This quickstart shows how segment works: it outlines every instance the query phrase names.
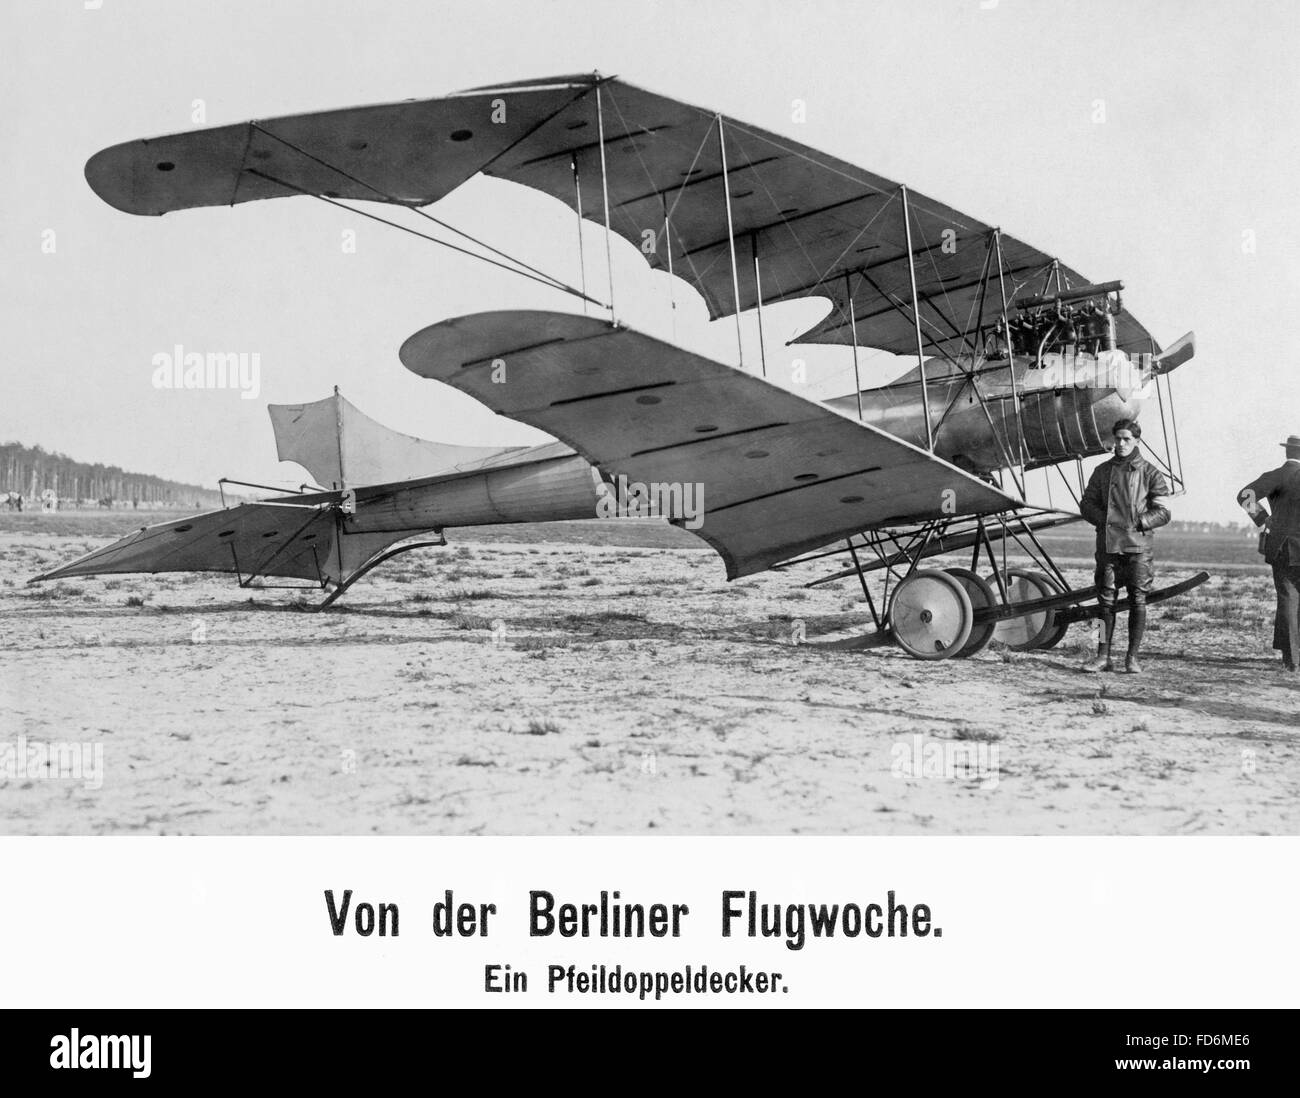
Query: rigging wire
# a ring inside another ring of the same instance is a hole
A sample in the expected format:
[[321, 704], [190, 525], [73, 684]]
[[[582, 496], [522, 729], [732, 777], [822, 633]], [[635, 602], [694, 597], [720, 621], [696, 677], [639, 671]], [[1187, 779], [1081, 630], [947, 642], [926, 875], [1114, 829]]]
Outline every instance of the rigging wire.
[[671, 230], [671, 223], [669, 219], [666, 199], [666, 195], [661, 191], [660, 196], [663, 215], [663, 226], [665, 250], [669, 277], [667, 283], [669, 305], [670, 322], [673, 342], [676, 342], [676, 310], [675, 295], [673, 285], [674, 278]]
[[[666, 196], [669, 188], [660, 188], [647, 164], [639, 146], [634, 143], [632, 147], [647, 184], [659, 193], [665, 208], [664, 220], [666, 232], [670, 234], [671, 219], [696, 172], [696, 167], [712, 133], [713, 125], [719, 125], [719, 116], [699, 110], [700, 117], [709, 119], [709, 124], [696, 148], [686, 171], [682, 173], [685, 181], [676, 188], [677, 192], [671, 207], [667, 207]], [[873, 187], [871, 192], [886, 199], [833, 261], [823, 271], [813, 260], [799, 234], [792, 232], [791, 236], [817, 280], [808, 289], [814, 289], [841, 273], [834, 269], [897, 197]], [[793, 220], [782, 213], [783, 205], [777, 201], [760, 172], [754, 171], [749, 177], [763, 192], [780, 225], [788, 228]], [[758, 135], [729, 119], [729, 123], [752, 139], [761, 141], [779, 152], [792, 154], [817, 167], [827, 166], [766, 137]], [[617, 96], [611, 86], [607, 99], [628, 136], [634, 136], [634, 130], [621, 111]], [[697, 283], [702, 283], [707, 272], [717, 261], [718, 256], [701, 272], [688, 250], [683, 255]], [[832, 299], [832, 303], [842, 322], [847, 323], [853, 318], [845, 314], [844, 307]], [[668, 239], [668, 270], [673, 275], [671, 241], [671, 234]], [[777, 292], [766, 300], [777, 300], [785, 296], [778, 279]], [[854, 179], [857, 184], [869, 187], [873, 185]], [[691, 146], [675, 143], [684, 150]], [[656, 140], [664, 140], [663, 135], [656, 134]]]
[[[885, 200], [824, 271], [819, 264], [814, 263], [803, 240], [798, 233], [791, 233], [793, 241], [803, 254], [817, 280], [812, 286], [800, 288], [810, 291], [827, 282], [835, 275], [853, 273], [834, 270], [844, 258], [875, 222], [892, 204], [893, 199], [900, 196], [890, 194], [866, 179], [847, 174], [821, 162], [815, 158], [772, 139], [769, 135], [756, 133], [742, 124], [734, 123], [728, 118], [727, 124], [753, 141], [760, 141], [766, 146], [778, 152], [793, 156], [820, 170], [825, 170], [846, 178], [850, 178], [866, 191], [860, 198], [867, 199], [873, 194], [883, 196]], [[664, 208], [664, 221], [666, 231], [672, 215], [685, 192], [686, 183], [679, 186], [670, 211], [667, 207], [666, 195], [668, 188], [661, 188], [648, 168], [639, 146], [634, 143], [629, 151], [634, 151], [644, 176], [651, 187], [659, 192]], [[946, 344], [949, 338], [944, 330], [922, 315], [917, 308], [915, 319], [919, 325], [922, 321], [933, 333], [929, 341], [943, 356], [953, 362], [962, 373], [966, 375], [968, 384], [974, 384], [972, 370], [968, 370], [946, 353]], [[855, 349], [855, 360], [857, 344], [856, 321], [856, 313], [850, 291], [844, 304], [835, 300], [836, 295], [830, 295], [836, 312], [839, 314], [840, 327], [848, 326], [851, 330], [851, 342]], [[776, 223], [788, 228], [793, 219], [786, 217], [767, 184], [762, 172], [755, 171], [750, 174], [752, 179], [763, 192], [766, 199], [776, 214]], [[720, 115], [698, 110], [701, 120], [707, 118], [710, 124], [706, 130], [687, 170], [683, 175], [689, 180], [695, 173], [695, 168], [705, 145], [713, 125], [718, 125], [722, 130], [722, 119]], [[953, 328], [956, 338], [963, 344], [968, 343], [971, 324], [975, 310], [983, 312], [978, 303], [972, 302], [971, 314], [968, 318], [966, 332], [958, 331], [953, 321], [949, 320], [936, 303], [927, 301], [936, 315], [949, 327]], [[926, 249], [924, 254], [935, 276], [949, 311], [955, 313], [955, 307], [947, 286], [944, 285], [939, 267], [931, 249]], [[936, 217], [940, 216], [936, 211], [932, 210], [924, 203], [908, 203], [916, 213], [918, 223], [916, 227], [923, 245], [925, 244], [924, 232], [920, 223], [922, 215]], [[751, 229], [754, 271], [760, 308], [762, 301], [761, 281], [762, 273], [759, 265], [757, 251], [757, 233]], [[618, 98], [611, 87], [608, 99], [628, 136], [633, 136], [633, 127], [629, 126], [618, 102]], [[733, 292], [738, 324], [740, 307], [735, 285], [734, 230], [729, 225], [728, 232], [729, 247], [733, 249], [732, 269], [733, 279]], [[727, 213], [730, 214], [730, 175], [724, 158], [722, 175], [725, 189], [724, 196], [727, 200]], [[698, 282], [702, 280], [702, 274], [687, 251], [682, 255], [687, 261]], [[1060, 280], [1059, 264], [1050, 259], [1045, 266]], [[1006, 457], [1006, 445], [999, 435], [995, 425], [990, 421], [990, 425]], [[914, 271], [916, 253], [909, 247], [908, 254], [909, 268]], [[778, 277], [776, 288], [777, 292], [773, 299], [779, 299], [785, 295]], [[981, 293], [986, 286], [989, 256], [985, 256], [985, 271]], [[881, 293], [887, 301], [897, 309], [899, 303], [893, 301], [891, 295]], [[672, 241], [670, 236], [668, 240], [670, 272], [672, 259]], [[760, 330], [760, 347], [762, 346], [761, 315], [759, 319]], [[999, 280], [1001, 281], [1003, 269], [999, 262]], [[855, 378], [855, 393], [861, 385]], [[992, 234], [994, 230], [985, 228], [985, 234]], [[964, 230], [970, 227], [960, 223], [959, 228]], [[978, 367], [972, 361], [972, 369], [977, 371]], [[975, 383], [976, 394], [982, 398]], [[1017, 405], [1017, 420], [1019, 417], [1019, 409]], [[986, 407], [984, 412], [988, 417], [988, 411]], [[1014, 459], [1008, 459], [1014, 466]], [[1013, 478], [1020, 482], [1013, 472]], [[862, 272], [862, 267], [854, 269]], [[1018, 440], [1022, 447], [1024, 441]], [[725, 158], [725, 146], [722, 154]], [[845, 305], [849, 309], [846, 315]], [[922, 350], [917, 353], [923, 356]], [[875, 285], [868, 278], [870, 284]], [[1021, 489], [1023, 495], [1023, 483]]]
[[[481, 247], [544, 280], [559, 289], [585, 298], [584, 294], [555, 277], [445, 221], [416, 206], [401, 202], [383, 190], [328, 161], [311, 153], [254, 121], [250, 127], [332, 172], [374, 193], [380, 200], [393, 205], [405, 207], [418, 216]], [[266, 178], [304, 194], [328, 200], [326, 196], [292, 185], [253, 168], [244, 168], [246, 172]], [[394, 222], [385, 222], [399, 228], [404, 227]], [[352, 207], [342, 207], [360, 213]], [[597, 304], [593, 298], [585, 299]], [[469, 255], [474, 253], [459, 249]]]
[[[251, 122], [250, 129], [264, 134], [302, 156], [351, 181], [361, 187], [372, 192], [384, 200], [392, 204], [405, 205], [419, 216], [442, 228], [463, 238], [505, 260], [514, 266], [492, 260], [484, 256], [441, 239], [416, 231], [398, 223], [335, 200], [325, 195], [315, 193], [253, 168], [244, 169], [251, 174], [293, 191], [313, 197], [348, 211], [441, 245], [450, 249], [528, 278], [577, 297], [587, 303], [591, 303], [610, 310], [612, 317], [614, 311], [612, 305], [605, 305], [586, 294], [585, 259], [581, 245], [582, 228], [581, 224], [582, 212], [580, 187], [576, 157], [571, 159], [577, 190], [577, 204], [579, 223], [579, 234], [580, 262], [582, 269], [583, 288], [579, 290], [537, 268], [450, 224], [416, 207], [397, 202], [392, 196], [341, 168], [307, 151], [256, 122]], [[610, 247], [608, 236], [610, 231], [610, 211], [608, 202], [607, 175], [604, 167], [606, 138], [604, 132], [601, 96], [601, 89], [597, 87], [595, 96], [596, 102], [600, 149], [602, 164], [602, 185], [605, 195], [604, 212], [607, 234], [607, 254]], [[841, 175], [845, 174], [796, 149], [792, 149], [772, 140], [766, 135], [757, 135], [742, 125], [737, 124], [736, 128], [743, 133], [789, 155], [794, 156], [822, 170], [826, 170]], [[938, 282], [945, 301], [950, 311], [954, 308], [947, 287], [943, 285], [943, 280], [937, 263], [931, 249], [925, 248], [924, 254]], [[891, 203], [888, 199], [858, 232], [854, 238], [831, 264], [832, 269], [846, 254], [856, 241], [860, 239], [875, 221]], [[672, 211], [667, 209], [666, 189], [660, 192], [664, 208], [664, 228], [669, 255], [670, 278], [672, 262], [672, 242], [669, 228]], [[765, 192], [765, 196], [776, 210], [779, 223], [788, 227], [790, 220], [784, 216], [766, 183], [756, 172], [754, 177]], [[729, 214], [730, 210], [729, 194], [730, 178], [726, 164], [725, 143], [720, 146], [723, 159], [722, 177]], [[916, 204], [917, 222], [916, 229], [923, 245], [925, 244], [924, 231], [920, 223], [920, 214], [934, 214], [922, 204]], [[696, 151], [691, 163], [691, 169], [685, 174], [689, 178], [694, 172], [695, 165], [698, 161], [708, 140], [707, 130]], [[632, 128], [628, 126], [611, 88], [610, 101], [628, 135], [632, 135]], [[1058, 290], [1061, 284], [1060, 261], [1052, 260], [1048, 265], [1050, 269], [1049, 279], [1055, 274]], [[854, 179], [857, 183], [875, 194], [888, 194], [864, 179]], [[919, 325], [922, 319], [919, 309], [915, 308], [917, 294], [914, 286], [913, 293], [914, 303], [913, 318], [918, 328], [917, 337], [920, 343]], [[846, 302], [849, 309], [848, 319], [851, 327], [856, 328], [851, 291]], [[639, 148], [633, 146], [636, 150], [638, 159], [647, 178], [653, 185], [654, 181], [649, 172]], [[803, 242], [797, 234], [793, 234], [795, 241], [815, 271], [812, 261]], [[757, 250], [756, 234], [752, 240], [756, 279], [760, 277]], [[933, 302], [927, 302], [939, 317], [955, 330], [955, 325], [949, 321]], [[723, 143], [721, 116], [716, 114], [709, 120], [719, 128], [719, 140]], [[910, 268], [914, 273], [916, 252], [912, 248], [909, 240], [908, 259]], [[904, 198], [904, 216], [906, 220], [905, 227], [911, 232], [911, 219], [908, 215], [908, 202]], [[673, 204], [674, 211], [684, 194], [685, 183], [677, 188], [678, 192]], [[948, 338], [931, 322], [927, 322], [927, 326], [933, 328], [942, 338], [941, 342], [946, 343]], [[729, 226], [728, 233], [729, 245], [734, 251], [734, 230]], [[827, 272], [819, 272], [817, 285], [828, 280]], [[734, 290], [736, 271], [734, 257], [732, 263], [733, 285]], [[836, 302], [837, 310], [844, 320], [844, 309]], [[967, 383], [971, 383], [973, 379], [968, 371], [962, 370], [967, 376]], [[962, 332], [957, 332], [957, 337], [964, 341], [967, 337]], [[855, 329], [852, 341], [856, 352], [857, 345]], [[610, 267], [611, 284], [610, 289], [612, 302], [612, 261]], [[738, 315], [740, 303], [738, 296], [735, 301]], [[979, 305], [972, 305], [972, 317], [974, 311]], [[968, 317], [967, 330], [972, 318]], [[607, 260], [612, 260], [612, 256], [607, 255]], [[999, 274], [1001, 277], [1001, 265], [999, 265]], [[942, 352], [942, 346], [935, 344]], [[924, 353], [918, 347], [918, 354]], [[890, 295], [886, 295], [886, 300], [890, 300]], [[863, 194], [864, 199], [870, 194]]]
[[[673, 285], [674, 277], [672, 243], [671, 220], [686, 186], [695, 172], [697, 163], [705, 148], [712, 130], [711, 124], [706, 130], [692, 157], [689, 167], [683, 175], [685, 181], [677, 186], [677, 194], [670, 209], [667, 203], [668, 186], [661, 188], [643, 157], [640, 146], [636, 141], [632, 141], [630, 146], [635, 155], [647, 183], [660, 197], [665, 248], [669, 278], [668, 285], [672, 339], [676, 343], [676, 306]], [[608, 90], [608, 100], [623, 128], [625, 136], [630, 138], [639, 136], [635, 129], [646, 132], [644, 127], [635, 128], [630, 125], [622, 112], [612, 86]], [[703, 282], [703, 275], [695, 266], [690, 254], [684, 251], [683, 256], [698, 282]], [[690, 148], [679, 144], [679, 148]], [[655, 133], [656, 140], [661, 136]]]
[[558, 289], [605, 309], [609, 306], [579, 290], [545, 276], [539, 276], [482, 255], [447, 241], [428, 235], [410, 227], [303, 188], [256, 169], [245, 168], [248, 173], [303, 195], [314, 198], [351, 213], [391, 227], [502, 269], [554, 289]]

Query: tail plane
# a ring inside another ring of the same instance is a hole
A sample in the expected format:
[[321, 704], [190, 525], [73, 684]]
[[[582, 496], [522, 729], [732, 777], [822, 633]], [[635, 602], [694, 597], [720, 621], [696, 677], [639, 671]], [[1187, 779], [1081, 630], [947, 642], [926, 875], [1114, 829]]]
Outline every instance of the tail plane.
[[235, 574], [242, 588], [270, 578], [294, 579], [330, 592], [322, 608], [383, 560], [406, 550], [446, 544], [443, 531], [451, 527], [593, 518], [605, 490], [598, 473], [569, 447], [558, 442], [529, 447], [476, 447], [442, 443], [403, 434], [370, 419], [336, 390], [331, 397], [305, 404], [268, 406], [280, 459], [304, 466], [321, 490], [282, 495], [147, 527], [34, 578], [30, 582], [112, 573], [219, 572]]

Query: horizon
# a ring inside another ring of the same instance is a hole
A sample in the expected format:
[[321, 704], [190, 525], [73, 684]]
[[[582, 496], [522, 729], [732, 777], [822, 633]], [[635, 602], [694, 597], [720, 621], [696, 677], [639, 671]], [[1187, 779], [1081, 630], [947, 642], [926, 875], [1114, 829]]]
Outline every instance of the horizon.
[[[50, 457], [59, 458], [80, 464], [97, 465], [107, 469], [117, 469], [122, 476], [147, 477], [162, 480], [168, 485], [180, 488], [191, 488], [205, 492], [218, 492], [222, 490], [216, 480], [209, 484], [181, 482], [162, 473], [128, 469], [124, 467], [97, 462], [90, 462], [62, 452], [50, 450], [39, 443], [28, 444], [16, 439], [0, 440], [0, 447], [16, 445], [31, 449], [40, 449]], [[1167, 524], [1169, 528], [1176, 529], [1194, 526], [1207, 526], [1219, 529], [1254, 533], [1258, 529], [1244, 512], [1239, 520], [1226, 521], [1205, 519], [1173, 519]], [[593, 519], [555, 520], [561, 522], [581, 522], [596, 521], [612, 516], [593, 516]], [[286, 460], [281, 464], [296, 466], [310, 479], [310, 473], [296, 462]], [[631, 518], [639, 521], [641, 516], [616, 514], [612, 518], [622, 519]], [[227, 493], [232, 500], [243, 502], [250, 497]], [[302, 477], [279, 477], [286, 482], [301, 481]], [[227, 483], [242, 483], [232, 480]], [[187, 510], [178, 506], [176, 510]]]

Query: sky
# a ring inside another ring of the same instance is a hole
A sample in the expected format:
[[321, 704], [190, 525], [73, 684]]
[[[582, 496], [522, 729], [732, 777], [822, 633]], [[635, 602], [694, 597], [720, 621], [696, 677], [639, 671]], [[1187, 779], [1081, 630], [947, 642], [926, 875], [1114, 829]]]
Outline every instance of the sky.
[[[0, 9], [0, 248], [0, 313], [7, 346], [0, 363], [0, 437], [183, 481], [211, 484], [220, 476], [298, 484], [302, 470], [278, 464], [265, 404], [320, 399], [336, 385], [368, 415], [402, 432], [464, 445], [525, 444], [544, 437], [402, 367], [396, 352], [407, 335], [444, 318], [494, 308], [578, 308], [562, 295], [304, 197], [141, 218], [110, 209], [85, 185], [83, 163], [101, 147], [136, 138], [280, 114], [441, 95], [477, 85], [594, 70], [747, 121], [896, 180], [1031, 243], [1095, 280], [1124, 279], [1126, 305], [1164, 345], [1195, 329], [1198, 355], [1173, 376], [1188, 493], [1173, 503], [1174, 518], [1237, 522], [1236, 489], [1283, 458], [1278, 442], [1300, 431], [1300, 374], [1286, 350], [1300, 294], [1300, 231], [1293, 200], [1300, 150], [1300, 13], [1291, 2], [1180, 0], [890, 0], [886, 2], [621, 2], [435, 3], [327, 0], [11, 0]], [[553, 199], [501, 181], [477, 179], [430, 210], [572, 283], [579, 279], [574, 217]], [[176, 347], [259, 354], [260, 394], [155, 388], [154, 356]], [[614, 276], [627, 321], [656, 335], [668, 332], [668, 276], [650, 271], [632, 245], [615, 240]], [[783, 340], [819, 317], [815, 300], [765, 310], [769, 355], [808, 355], [819, 396], [850, 391], [848, 349], [794, 350]], [[734, 349], [734, 320], [708, 321], [702, 298], [677, 281], [677, 341], [724, 356]], [[882, 384], [914, 363], [879, 354], [865, 358], [864, 382]], [[587, 232], [587, 272], [604, 275], [604, 241]], [[355, 231], [355, 252], [342, 249], [343, 231]]]

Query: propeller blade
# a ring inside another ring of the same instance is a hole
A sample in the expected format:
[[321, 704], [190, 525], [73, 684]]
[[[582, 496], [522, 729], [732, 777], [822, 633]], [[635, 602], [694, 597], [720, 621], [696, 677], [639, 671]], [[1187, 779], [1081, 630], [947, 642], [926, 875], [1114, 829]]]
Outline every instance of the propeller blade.
[[1192, 358], [1195, 352], [1195, 339], [1194, 332], [1188, 332], [1162, 353], [1154, 358], [1154, 373], [1163, 374], [1170, 372]]

